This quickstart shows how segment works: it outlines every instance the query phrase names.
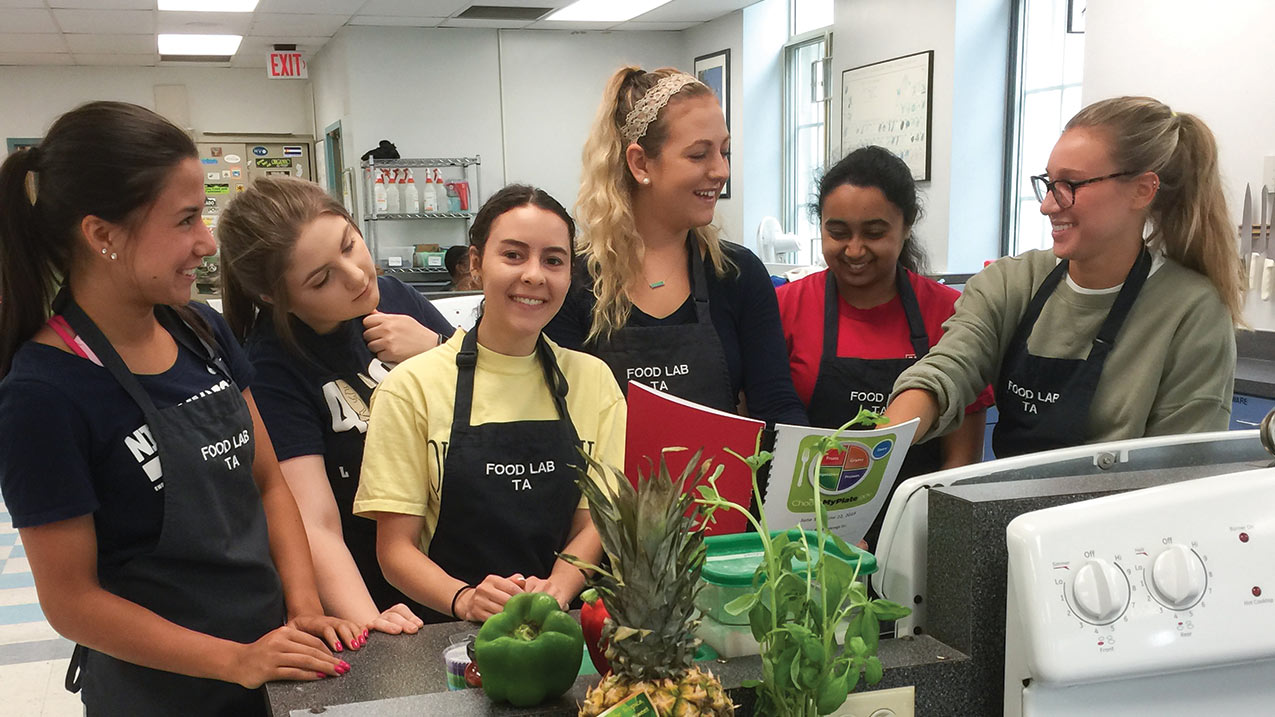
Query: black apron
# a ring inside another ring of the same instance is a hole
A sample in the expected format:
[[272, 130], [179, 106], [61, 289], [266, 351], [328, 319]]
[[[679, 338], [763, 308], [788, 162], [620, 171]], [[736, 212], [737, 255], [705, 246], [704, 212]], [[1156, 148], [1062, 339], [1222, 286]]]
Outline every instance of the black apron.
[[738, 398], [734, 390], [722, 345], [711, 319], [705, 266], [696, 242], [688, 238], [689, 274], [696, 317], [696, 323], [658, 326], [625, 326], [614, 331], [609, 338], [587, 347], [590, 352], [603, 359], [612, 370], [620, 387], [627, 394], [628, 381], [632, 379], [687, 400], [733, 414], [737, 412]]
[[[490, 574], [549, 577], [559, 551], [565, 546], [581, 494], [575, 482], [578, 475], [574, 467], [584, 462], [576, 450], [580, 443], [566, 406], [567, 383], [543, 334], [537, 341], [536, 352], [559, 417], [554, 420], [531, 420], [470, 425], [479, 332], [477, 326], [464, 337], [456, 359], [458, 370], [453, 421], [443, 469], [439, 519], [427, 555], [449, 575], [475, 586]], [[452, 621], [452, 616], [435, 613], [421, 616], [426, 622]]]
[[[882, 413], [890, 395], [895, 381], [902, 372], [928, 353], [930, 343], [916, 296], [905, 269], [899, 266], [896, 277], [896, 286], [907, 321], [914, 357], [890, 359], [867, 359], [837, 356], [840, 298], [832, 270], [826, 271], [823, 346], [818, 373], [808, 408], [808, 415], [812, 426], [838, 428], [857, 414], [862, 407]], [[940, 440], [931, 440], [910, 447], [891, 492], [905, 479], [939, 470], [942, 464]], [[885, 513], [883, 508], [864, 538], [870, 546], [875, 548]]]
[[1149, 252], [1144, 248], [1130, 270], [1085, 359], [1066, 359], [1034, 356], [1027, 351], [1028, 340], [1045, 304], [1067, 272], [1069, 261], [1060, 261], [1034, 295], [1010, 343], [1000, 368], [996, 390], [999, 418], [993, 433], [993, 450], [998, 458], [1079, 445], [1086, 441], [1091, 403], [1105, 363], [1116, 338], [1149, 274], [1152, 261]]
[[[157, 318], [179, 344], [204, 359], [230, 386], [181, 405], [158, 409], [102, 333], [66, 293], [61, 314], [141, 409], [157, 447], [163, 472], [164, 512], [160, 536], [153, 550], [117, 567], [102, 566], [98, 576], [101, 587], [188, 629], [240, 643], [250, 643], [284, 624], [286, 615], [280, 579], [270, 555], [265, 514], [252, 473], [252, 420], [247, 406], [219, 352], [187, 326], [169, 306], [156, 307]], [[82, 689], [87, 715], [190, 715], [267, 714], [264, 690], [249, 690], [229, 682], [191, 677], [135, 665], [77, 645], [67, 676], [68, 690]], [[206, 460], [201, 449], [228, 444], [234, 447]], [[226, 461], [239, 459], [233, 467]]]

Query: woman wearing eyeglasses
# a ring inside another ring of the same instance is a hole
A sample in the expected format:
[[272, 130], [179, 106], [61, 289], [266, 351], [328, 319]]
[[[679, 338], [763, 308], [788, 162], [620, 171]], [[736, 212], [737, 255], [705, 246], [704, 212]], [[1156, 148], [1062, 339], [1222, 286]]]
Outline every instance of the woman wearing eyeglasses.
[[1228, 426], [1236, 353], [1233, 326], [1242, 319], [1241, 267], [1221, 186], [1214, 135], [1196, 116], [1176, 113], [1151, 98], [1123, 97], [1096, 102], [1072, 118], [1050, 156], [1046, 173], [1031, 180], [1052, 229], [1053, 247], [999, 260], [969, 281], [940, 342], [922, 360], [899, 376], [886, 416], [896, 422], [919, 416], [921, 436], [942, 435], [958, 424], [964, 409], [987, 383], [995, 385], [1000, 419], [992, 439], [998, 457], [1108, 440], [1224, 429]]

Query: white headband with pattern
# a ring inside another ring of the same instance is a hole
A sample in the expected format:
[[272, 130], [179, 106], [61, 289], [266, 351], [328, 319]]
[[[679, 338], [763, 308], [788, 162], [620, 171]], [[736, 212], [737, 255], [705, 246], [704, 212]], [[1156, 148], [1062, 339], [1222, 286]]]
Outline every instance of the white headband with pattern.
[[651, 122], [655, 120], [659, 112], [669, 101], [672, 96], [690, 84], [700, 83], [695, 77], [681, 72], [662, 78], [644, 94], [627, 114], [621, 133], [626, 143], [636, 142], [644, 136]]

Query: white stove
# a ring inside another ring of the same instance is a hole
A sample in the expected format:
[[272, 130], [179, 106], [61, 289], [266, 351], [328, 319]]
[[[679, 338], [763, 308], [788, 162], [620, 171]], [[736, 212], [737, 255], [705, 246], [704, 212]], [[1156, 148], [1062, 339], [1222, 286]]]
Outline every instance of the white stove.
[[1168, 717], [1275, 714], [1275, 469], [1268, 468], [1183, 482], [1027, 513], [1010, 522], [1007, 532], [1009, 558], [1006, 639], [1005, 715], [1061, 717], [1103, 715]]

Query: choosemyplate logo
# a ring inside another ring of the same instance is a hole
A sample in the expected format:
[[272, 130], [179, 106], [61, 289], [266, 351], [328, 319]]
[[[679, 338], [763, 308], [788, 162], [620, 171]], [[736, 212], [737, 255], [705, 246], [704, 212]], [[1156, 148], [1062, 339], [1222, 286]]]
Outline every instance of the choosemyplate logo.
[[882, 436], [846, 439], [841, 441], [838, 448], [829, 452], [816, 462], [818, 436], [808, 436], [800, 442], [798, 454], [801, 458], [794, 469], [787, 500], [788, 509], [794, 513], [814, 513], [814, 494], [812, 482], [817, 480], [825, 507], [829, 510], [850, 508], [867, 503], [877, 493], [895, 443], [894, 434]]

